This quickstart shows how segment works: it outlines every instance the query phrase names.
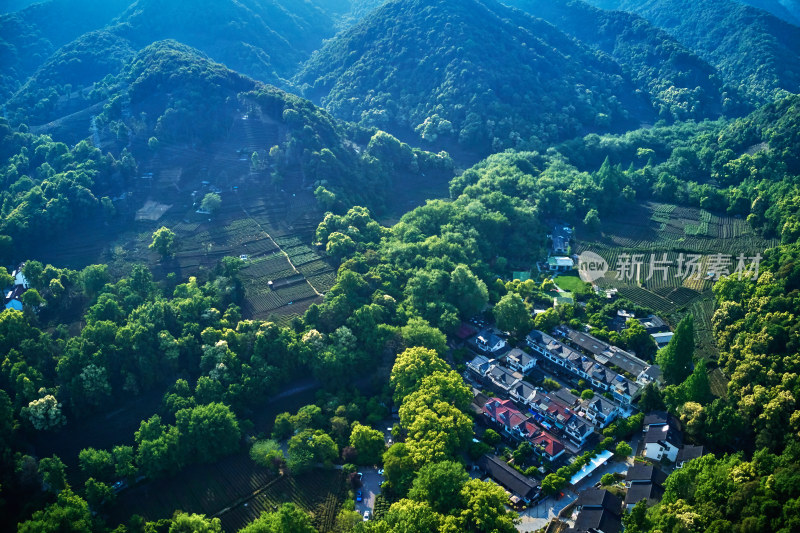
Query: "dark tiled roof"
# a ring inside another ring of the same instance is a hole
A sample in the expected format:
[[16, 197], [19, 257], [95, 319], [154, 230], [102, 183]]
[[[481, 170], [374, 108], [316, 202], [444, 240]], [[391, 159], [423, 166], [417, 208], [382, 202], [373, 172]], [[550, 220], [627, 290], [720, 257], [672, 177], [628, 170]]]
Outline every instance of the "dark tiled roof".
[[576, 345], [593, 354], [599, 354], [609, 349], [610, 345], [590, 335], [573, 330], [569, 328], [565, 328], [567, 337]]
[[665, 424], [669, 422], [671, 418], [671, 415], [665, 411], [653, 411], [646, 414], [644, 420], [643, 424], [646, 426], [654, 424]]
[[525, 366], [529, 364], [533, 359], [533, 357], [522, 350], [518, 348], [512, 348], [506, 355], [506, 361], [514, 361], [521, 366]]
[[622, 526], [620, 518], [612, 513], [604, 509], [584, 509], [579, 514], [575, 522], [575, 528], [579, 531], [589, 531], [593, 529], [602, 531], [604, 533], [618, 533], [622, 530]]
[[661, 442], [666, 442], [675, 447], [681, 447], [683, 440], [682, 433], [677, 429], [671, 426], [651, 426], [647, 432], [644, 442], [647, 444]]
[[665, 482], [667, 476], [663, 471], [652, 465], [647, 465], [640, 463], [636, 463], [635, 465], [628, 469], [626, 476], [626, 482], [636, 483], [643, 482], [649, 482], [661, 485]]
[[637, 483], [628, 488], [624, 504], [626, 505], [634, 505], [640, 501], [645, 500], [652, 502], [659, 501], [664, 493], [664, 489], [659, 485], [651, 483]]
[[525, 499], [531, 499], [535, 497], [538, 492], [539, 487], [537, 482], [525, 476], [495, 456], [485, 455], [478, 460], [478, 466], [489, 475], [498, 483], [513, 493]]
[[705, 451], [703, 446], [687, 445], [678, 451], [676, 462], [679, 464], [698, 458], [704, 455]]
[[622, 502], [608, 490], [595, 488], [590, 488], [581, 492], [576, 500], [575, 505], [585, 508], [603, 508], [619, 516], [622, 510]]

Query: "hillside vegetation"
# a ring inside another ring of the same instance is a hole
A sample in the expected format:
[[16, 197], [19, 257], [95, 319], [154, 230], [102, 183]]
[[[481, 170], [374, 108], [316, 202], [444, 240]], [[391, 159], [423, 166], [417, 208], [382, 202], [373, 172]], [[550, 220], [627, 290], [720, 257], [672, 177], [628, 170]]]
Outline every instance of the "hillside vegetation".
[[489, 0], [423, 2], [415, 0], [395, 0], [387, 3], [350, 29], [331, 40], [311, 58], [295, 80], [313, 100], [319, 99], [327, 109], [340, 118], [397, 131], [413, 132], [426, 142], [451, 142], [483, 154], [509, 147], [532, 147], [587, 131], [610, 131], [653, 119], [654, 114], [645, 98], [639, 96], [629, 78], [607, 57], [594, 53], [546, 23]]
[[701, 119], [736, 112], [740, 106], [740, 100], [734, 89], [723, 86], [716, 69], [668, 34], [638, 16], [629, 13], [597, 9], [581, 0], [504, 0], [506, 4], [520, 9], [536, 17], [542, 18], [583, 43], [611, 56], [634, 82], [638, 90], [647, 94], [659, 118], [670, 120]]
[[789, 24], [766, 12], [729, 0], [588, 0], [591, 4], [606, 9], [615, 9], [633, 12], [643, 17], [656, 26], [663, 29], [718, 69], [725, 83], [739, 90], [755, 102], [766, 102], [782, 90], [796, 93], [800, 88], [800, 27]]

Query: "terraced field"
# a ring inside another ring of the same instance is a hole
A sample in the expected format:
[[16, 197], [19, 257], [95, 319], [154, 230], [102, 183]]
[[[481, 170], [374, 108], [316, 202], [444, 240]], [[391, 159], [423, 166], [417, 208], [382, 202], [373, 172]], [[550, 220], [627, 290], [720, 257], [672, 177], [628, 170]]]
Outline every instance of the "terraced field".
[[292, 502], [311, 514], [314, 525], [318, 530], [323, 532], [332, 530], [341, 503], [346, 494], [345, 477], [339, 470], [316, 470], [299, 477], [282, 476], [255, 492], [251, 497], [241, 500], [234, 506], [216, 515], [220, 518], [225, 531], [237, 531], [258, 517], [261, 513], [274, 511], [283, 502]]
[[[712, 288], [717, 270], [724, 270], [714, 263], [714, 257], [723, 253], [722, 259], [729, 261], [727, 268], [732, 274], [737, 268], [739, 254], [745, 257], [745, 267], [750, 265], [752, 256], [778, 244], [777, 240], [765, 239], [755, 233], [744, 220], [733, 217], [715, 215], [704, 210], [667, 204], [651, 203], [633, 209], [618, 217], [603, 221], [602, 238], [591, 241], [577, 241], [575, 247], [577, 253], [591, 251], [603, 257], [610, 270], [595, 283], [602, 288], [617, 288], [620, 294], [637, 304], [650, 308], [674, 324], [686, 313], [694, 314], [700, 353], [713, 358], [717, 352], [713, 339], [710, 320], [714, 310]], [[691, 256], [700, 256], [694, 264], [689, 262]], [[717, 386], [724, 388], [721, 382]]]
[[235, 532], [258, 517], [262, 512], [275, 510], [281, 503], [292, 502], [310, 513], [318, 531], [329, 531], [333, 528], [336, 515], [346, 494], [345, 477], [339, 470], [315, 470], [298, 477], [288, 475], [280, 476], [254, 464], [246, 454], [236, 454], [213, 464], [190, 467], [174, 478], [155, 481], [123, 492], [110, 511], [110, 522], [117, 523], [136, 513], [151, 521], [170, 517], [176, 509], [220, 518], [225, 531]]

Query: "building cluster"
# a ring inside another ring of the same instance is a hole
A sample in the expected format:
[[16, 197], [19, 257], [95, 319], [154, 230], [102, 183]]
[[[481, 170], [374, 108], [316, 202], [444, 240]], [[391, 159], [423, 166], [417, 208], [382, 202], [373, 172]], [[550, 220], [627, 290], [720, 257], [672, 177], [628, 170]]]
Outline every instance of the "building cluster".
[[619, 404], [599, 394], [589, 398], [580, 398], [564, 388], [549, 392], [530, 383], [525, 377], [541, 362], [541, 358], [517, 348], [509, 349], [503, 343], [495, 341], [496, 334], [480, 333], [475, 337], [485, 339], [476, 341], [475, 346], [485, 346], [483, 355], [478, 355], [467, 364], [467, 368], [473, 379], [497, 395], [481, 404], [481, 411], [502, 433], [516, 441], [528, 440], [539, 452], [542, 457], [552, 461], [561, 456], [564, 452], [579, 453], [597, 441], [596, 431], [601, 431], [621, 415], [622, 409]]
[[29, 287], [29, 283], [21, 271], [24, 266], [24, 263], [18, 266], [11, 274], [13, 278], [12, 285], [4, 290], [4, 310], [12, 310], [23, 311], [22, 295]]
[[[659, 367], [586, 333], [560, 326], [550, 334], [535, 330], [528, 334], [525, 349], [510, 347], [501, 333], [488, 329], [466, 333], [460, 337], [476, 355], [467, 365], [467, 374], [486, 394], [477, 392], [474, 407], [482, 416], [486, 425], [495, 429], [511, 443], [528, 442], [540, 458], [556, 465], [567, 463], [571, 456], [593, 448], [602, 437], [601, 432], [618, 418], [630, 414], [632, 403], [647, 384], [661, 381]], [[593, 488], [582, 491], [576, 503], [578, 512], [574, 525], [568, 532], [620, 532], [622, 511], [645, 499], [651, 505], [661, 500], [666, 475], [659, 468], [642, 463], [638, 460], [626, 473], [624, 502], [608, 491]], [[704, 455], [703, 447], [684, 445], [680, 423], [665, 411], [646, 414], [640, 453], [642, 458], [654, 462], [674, 463], [679, 469], [686, 461]], [[512, 505], [534, 502], [541, 494], [538, 483], [496, 457], [486, 454], [476, 466], [508, 490]], [[528, 378], [533, 373], [561, 376], [574, 383], [582, 381], [595, 393], [578, 396], [566, 388], [547, 390], [533, 384], [539, 382]], [[586, 475], [575, 475], [569, 482], [576, 487]], [[653, 320], [649, 327], [662, 327], [663, 322]]]
[[[574, 525], [566, 529], [563, 533], [620, 533], [623, 529], [621, 519], [625, 511], [630, 512], [635, 505], [641, 501], [645, 501], [648, 507], [655, 505], [662, 499], [667, 475], [664, 471], [654, 465], [636, 461], [625, 473], [624, 486], [624, 500], [622, 501], [609, 490], [598, 488], [591, 488], [581, 491], [575, 503]], [[647, 416], [646, 433], [651, 431], [662, 432], [664, 428], [676, 424], [666, 413], [658, 412]], [[675, 459], [677, 467], [682, 467], [686, 461], [702, 456], [704, 452], [702, 446], [687, 446], [680, 449]], [[680, 431], [675, 428], [666, 431]]]
[[562, 326], [555, 331], [562, 336], [563, 341], [538, 330], [532, 331], [525, 339], [535, 354], [539, 356], [545, 365], [560, 373], [566, 373], [583, 380], [602, 393], [608, 393], [624, 406], [629, 406], [633, 400], [639, 396], [643, 387], [649, 383], [660, 379], [660, 371], [656, 365], [651, 365], [631, 354], [587, 334], [577, 332]]

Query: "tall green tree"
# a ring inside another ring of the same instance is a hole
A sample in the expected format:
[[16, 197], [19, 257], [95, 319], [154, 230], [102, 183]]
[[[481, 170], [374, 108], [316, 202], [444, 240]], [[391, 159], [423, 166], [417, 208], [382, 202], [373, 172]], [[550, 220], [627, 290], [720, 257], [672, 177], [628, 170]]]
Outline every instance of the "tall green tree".
[[222, 527], [219, 518], [208, 518], [204, 515], [198, 514], [193, 514], [177, 511], [173, 517], [169, 528], [168, 533], [222, 533]]
[[91, 514], [87, 502], [67, 487], [59, 493], [55, 502], [34, 513], [31, 519], [18, 525], [18, 533], [89, 533], [93, 531]]
[[461, 491], [469, 477], [461, 464], [453, 461], [444, 461], [425, 465], [419, 471], [408, 494], [409, 499], [428, 503], [434, 511], [448, 514], [454, 507], [454, 503], [459, 500]]
[[450, 301], [458, 310], [462, 318], [468, 318], [476, 314], [481, 311], [488, 301], [488, 291], [485, 283], [474, 274], [466, 265], [460, 264], [453, 271], [450, 276], [450, 282], [448, 290], [448, 297]]
[[686, 315], [679, 323], [672, 338], [667, 346], [659, 351], [656, 356], [656, 361], [660, 367], [666, 383], [680, 385], [692, 372], [692, 365], [694, 350], [694, 324], [692, 315]]
[[508, 293], [501, 298], [494, 308], [494, 315], [498, 326], [501, 330], [511, 332], [514, 336], [521, 337], [529, 333], [533, 325], [533, 319], [530, 312], [525, 305], [521, 297], [515, 293]]
[[260, 517], [240, 530], [239, 533], [318, 533], [312, 522], [311, 517], [305, 512], [292, 503], [284, 503], [275, 511], [262, 513]]
[[374, 465], [379, 463], [385, 450], [385, 445], [384, 434], [367, 426], [362, 425], [356, 422], [354, 423], [350, 437], [350, 446], [356, 449], [358, 456], [358, 463], [364, 465]]
[[220, 195], [212, 192], [205, 195], [201, 203], [201, 209], [206, 212], [213, 214], [217, 212], [220, 208], [222, 204], [222, 199]]
[[164, 258], [170, 257], [174, 255], [176, 247], [176, 234], [164, 225], [153, 233], [152, 237], [152, 241], [148, 248], [157, 252]]
[[446, 371], [450, 369], [434, 350], [420, 347], [415, 347], [407, 349], [397, 356], [391, 372], [390, 383], [394, 390], [395, 401], [400, 401], [417, 388], [424, 377], [438, 371]]

